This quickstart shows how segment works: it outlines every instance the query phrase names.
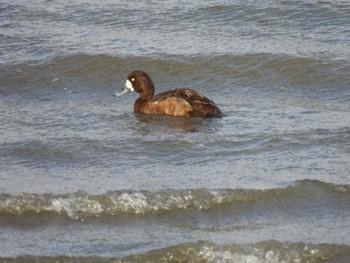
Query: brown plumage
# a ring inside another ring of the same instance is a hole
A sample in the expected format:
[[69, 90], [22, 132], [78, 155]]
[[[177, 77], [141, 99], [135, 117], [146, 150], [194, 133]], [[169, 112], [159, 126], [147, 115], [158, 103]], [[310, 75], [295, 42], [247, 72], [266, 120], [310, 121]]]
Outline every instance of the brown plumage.
[[133, 71], [128, 76], [124, 89], [119, 93], [115, 95], [119, 95], [132, 91], [138, 92], [139, 96], [135, 102], [134, 107], [134, 112], [149, 114], [169, 115], [179, 117], [221, 117], [222, 113], [215, 103], [194, 90], [186, 88], [179, 88], [160, 93], [154, 96], [154, 85], [148, 74], [142, 71]]

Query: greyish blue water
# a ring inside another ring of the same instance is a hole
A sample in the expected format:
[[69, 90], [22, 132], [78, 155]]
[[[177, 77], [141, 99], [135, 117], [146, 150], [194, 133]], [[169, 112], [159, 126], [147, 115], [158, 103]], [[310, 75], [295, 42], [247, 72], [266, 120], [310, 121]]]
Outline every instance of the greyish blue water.
[[[190, 3], [177, 1], [93, 1], [3, 0], [0, 4], [0, 206], [0, 262], [314, 262], [350, 262], [350, 3], [346, 1], [194, 1]], [[124, 84], [127, 74], [134, 69], [144, 70], [152, 76], [158, 93], [177, 86], [194, 88], [216, 102], [226, 116], [220, 119], [187, 119], [136, 115], [132, 113], [135, 93], [116, 98], [111, 95]]]

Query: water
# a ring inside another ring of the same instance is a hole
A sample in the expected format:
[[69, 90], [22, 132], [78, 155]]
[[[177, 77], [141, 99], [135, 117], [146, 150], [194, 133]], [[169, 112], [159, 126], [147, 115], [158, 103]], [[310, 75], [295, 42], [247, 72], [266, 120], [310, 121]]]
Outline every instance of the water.
[[[350, 262], [350, 3], [346, 1], [193, 1], [189, 3], [178, 1], [6, 1], [0, 2], [0, 231], [1, 235], [0, 262], [333, 262]], [[155, 83], [157, 93], [176, 87], [194, 88], [216, 102], [226, 116], [219, 119], [190, 119], [137, 115], [132, 112], [135, 93], [116, 98], [111, 95], [124, 84], [127, 74], [136, 68], [149, 73]]]

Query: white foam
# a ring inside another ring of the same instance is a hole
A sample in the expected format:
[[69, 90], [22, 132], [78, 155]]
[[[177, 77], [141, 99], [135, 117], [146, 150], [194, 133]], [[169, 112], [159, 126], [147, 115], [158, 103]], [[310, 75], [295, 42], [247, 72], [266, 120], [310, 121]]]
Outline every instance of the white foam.
[[123, 211], [133, 211], [138, 214], [140, 214], [144, 213], [148, 210], [151, 209], [151, 206], [147, 200], [147, 198], [144, 194], [140, 193], [135, 193], [131, 194], [127, 193], [122, 193], [118, 199], [118, 203], [121, 207]]
[[55, 211], [59, 213], [59, 214], [66, 213], [70, 218], [75, 219], [81, 219], [85, 216], [92, 216], [90, 215], [99, 216], [103, 211], [103, 207], [99, 202], [95, 200], [91, 200], [86, 197], [82, 198], [81, 197], [77, 198], [73, 198], [67, 199], [60, 198], [52, 200], [51, 204], [44, 209], [47, 211]]
[[[289, 262], [289, 260], [281, 258], [280, 254], [271, 250], [265, 251], [267, 252], [256, 249], [252, 250], [252, 254], [248, 254], [237, 252], [232, 252], [228, 250], [223, 250], [217, 249], [213, 247], [207, 246], [203, 246], [201, 250], [199, 251], [198, 255], [202, 258], [207, 262], [212, 262], [219, 263], [223, 262], [228, 263], [228, 262], [237, 263], [284, 263]], [[293, 262], [299, 263], [301, 260], [300, 255], [293, 255]]]

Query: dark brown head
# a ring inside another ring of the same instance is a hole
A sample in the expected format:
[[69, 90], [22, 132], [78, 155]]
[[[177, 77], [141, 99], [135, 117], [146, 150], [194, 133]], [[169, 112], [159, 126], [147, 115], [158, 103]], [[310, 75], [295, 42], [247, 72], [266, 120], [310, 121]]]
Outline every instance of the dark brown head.
[[136, 70], [137, 71], [132, 71], [128, 76], [124, 87], [121, 92], [117, 93], [116, 92], [116, 96], [119, 96], [132, 91], [136, 92], [139, 94], [139, 98], [145, 99], [149, 99], [153, 96], [154, 92], [154, 85], [151, 79], [148, 74], [142, 71]]

